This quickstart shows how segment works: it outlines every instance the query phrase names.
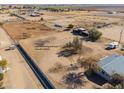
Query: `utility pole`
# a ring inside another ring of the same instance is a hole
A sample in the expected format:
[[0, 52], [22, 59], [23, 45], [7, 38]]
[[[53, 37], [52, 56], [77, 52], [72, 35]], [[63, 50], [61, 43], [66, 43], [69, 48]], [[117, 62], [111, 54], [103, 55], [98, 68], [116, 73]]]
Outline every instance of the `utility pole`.
[[121, 30], [120, 34], [119, 43], [121, 43], [121, 41], [123, 30]]

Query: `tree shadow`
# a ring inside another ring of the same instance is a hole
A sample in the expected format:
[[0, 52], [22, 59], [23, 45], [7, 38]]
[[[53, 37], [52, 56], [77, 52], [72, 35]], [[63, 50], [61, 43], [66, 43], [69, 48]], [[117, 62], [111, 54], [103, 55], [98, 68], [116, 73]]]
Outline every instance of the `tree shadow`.
[[58, 54], [57, 52], [58, 56], [59, 57], [63, 57], [61, 56], [66, 57], [67, 57], [77, 54], [75, 51], [66, 49], [62, 51], [61, 50]]

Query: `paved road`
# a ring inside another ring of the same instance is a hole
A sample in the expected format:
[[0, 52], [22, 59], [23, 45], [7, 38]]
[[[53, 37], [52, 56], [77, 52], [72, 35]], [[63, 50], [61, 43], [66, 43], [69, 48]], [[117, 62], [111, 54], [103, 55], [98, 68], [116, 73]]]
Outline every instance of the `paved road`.
[[18, 44], [16, 45], [19, 51], [26, 61], [31, 68], [32, 70], [35, 74], [39, 80], [41, 84], [42, 84], [45, 89], [54, 89], [55, 88], [45, 75], [39, 68], [32, 59], [26, 52], [22, 47], [20, 44]]

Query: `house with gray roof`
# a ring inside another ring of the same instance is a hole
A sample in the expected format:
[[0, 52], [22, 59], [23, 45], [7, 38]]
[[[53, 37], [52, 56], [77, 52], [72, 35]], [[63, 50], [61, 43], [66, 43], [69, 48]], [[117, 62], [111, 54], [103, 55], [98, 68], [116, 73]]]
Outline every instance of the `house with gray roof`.
[[118, 75], [124, 76], [124, 56], [117, 54], [113, 54], [113, 55], [105, 57], [101, 59], [97, 62], [97, 65], [102, 69], [96, 72], [98, 74], [108, 81], [110, 81], [111, 80], [113, 75], [116, 74], [120, 74]]

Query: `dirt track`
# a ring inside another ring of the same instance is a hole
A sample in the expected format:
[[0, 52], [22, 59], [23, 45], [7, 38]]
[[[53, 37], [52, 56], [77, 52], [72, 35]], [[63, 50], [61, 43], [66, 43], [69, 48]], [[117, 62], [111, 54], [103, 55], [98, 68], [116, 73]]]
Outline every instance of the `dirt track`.
[[0, 29], [0, 36], [1, 34], [0, 42], [4, 42], [0, 45], [1, 46], [0, 49], [0, 55], [8, 61], [8, 65], [9, 71], [6, 72], [8, 73], [5, 73], [4, 85], [2, 85], [6, 88], [15, 88], [13, 89], [17, 88], [15, 89], [22, 88], [28, 88], [26, 89], [32, 88], [30, 89], [35, 88], [43, 88], [39, 83], [38, 79], [37, 79], [32, 71], [21, 55], [18, 51], [17, 49], [13, 50], [11, 50], [5, 51], [6, 47], [11, 45], [11, 40], [4, 30], [1, 27]]

